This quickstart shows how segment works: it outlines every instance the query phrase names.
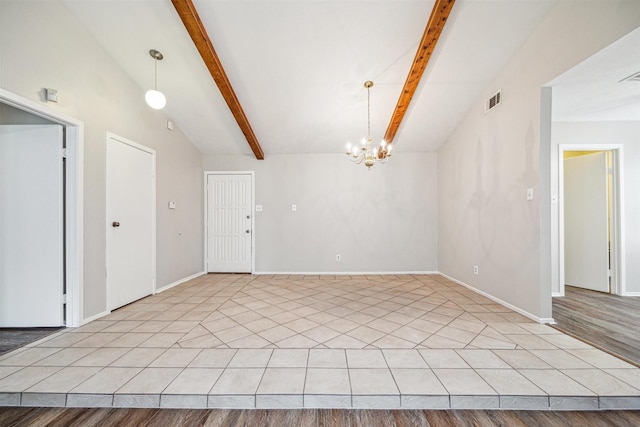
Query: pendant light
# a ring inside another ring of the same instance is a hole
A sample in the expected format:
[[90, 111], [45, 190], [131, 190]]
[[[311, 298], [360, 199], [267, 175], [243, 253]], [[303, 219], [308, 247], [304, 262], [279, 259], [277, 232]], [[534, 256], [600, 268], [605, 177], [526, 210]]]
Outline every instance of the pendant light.
[[151, 108], [159, 110], [165, 107], [166, 103], [166, 99], [165, 95], [161, 92], [157, 90], [157, 62], [163, 60], [163, 54], [155, 49], [149, 51], [150, 56], [154, 59], [154, 70], [155, 72], [154, 89], [148, 90], [145, 95], [145, 99], [147, 103]]

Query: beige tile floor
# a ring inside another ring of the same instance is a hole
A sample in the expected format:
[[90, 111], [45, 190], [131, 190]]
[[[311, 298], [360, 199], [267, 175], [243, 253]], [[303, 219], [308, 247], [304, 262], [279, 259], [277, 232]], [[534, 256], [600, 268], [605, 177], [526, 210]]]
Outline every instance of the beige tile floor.
[[544, 325], [540, 325], [439, 275], [333, 276], [299, 276], [205, 275], [120, 309], [83, 327], [64, 330], [36, 343], [0, 357], [0, 406], [168, 407], [315, 408], [493, 408], [516, 409], [640, 409], [640, 369], [626, 363]]

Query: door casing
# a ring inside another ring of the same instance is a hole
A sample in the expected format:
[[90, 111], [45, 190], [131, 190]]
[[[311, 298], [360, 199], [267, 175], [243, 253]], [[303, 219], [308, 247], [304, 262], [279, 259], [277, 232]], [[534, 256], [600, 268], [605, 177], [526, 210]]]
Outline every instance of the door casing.
[[65, 269], [66, 293], [65, 326], [70, 327], [77, 327], [89, 321], [85, 319], [82, 303], [83, 298], [84, 230], [84, 196], [84, 122], [13, 93], [4, 89], [0, 88], [0, 102], [64, 126], [66, 131], [65, 193]]
[[208, 189], [207, 191], [208, 177], [211, 175], [251, 175], [251, 205], [252, 209], [251, 222], [251, 273], [255, 273], [255, 236], [256, 232], [255, 221], [255, 175], [254, 171], [205, 171], [203, 187], [204, 191], [203, 221], [204, 239], [204, 248], [203, 252], [204, 256], [203, 263], [203, 271], [207, 272], [208, 246], [208, 226], [207, 222], [208, 212]]

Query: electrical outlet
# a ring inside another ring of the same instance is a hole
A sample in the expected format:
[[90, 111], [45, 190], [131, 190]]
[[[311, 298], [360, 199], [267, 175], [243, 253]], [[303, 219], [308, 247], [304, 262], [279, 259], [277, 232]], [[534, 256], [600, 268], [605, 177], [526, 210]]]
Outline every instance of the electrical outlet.
[[341, 261], [341, 255], [337, 254], [336, 257], [336, 261], [339, 262]]
[[478, 275], [479, 273], [479, 269], [477, 265], [474, 265], [473, 270], [474, 275]]
[[294, 204], [291, 205], [291, 210], [294, 212], [298, 211], [297, 210], [297, 206]]

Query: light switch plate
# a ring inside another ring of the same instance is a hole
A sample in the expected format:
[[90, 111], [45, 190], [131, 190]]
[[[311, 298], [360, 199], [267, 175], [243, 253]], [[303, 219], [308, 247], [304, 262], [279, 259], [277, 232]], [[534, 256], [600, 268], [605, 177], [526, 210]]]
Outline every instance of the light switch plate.
[[168, 209], [175, 209], [176, 207], [176, 202], [174, 201], [169, 201], [168, 207], [170, 208]]
[[255, 208], [256, 212], [262, 212], [263, 210], [263, 206], [261, 205], [256, 205]]
[[527, 200], [530, 201], [534, 199], [534, 189], [532, 188], [528, 188], [527, 191]]

